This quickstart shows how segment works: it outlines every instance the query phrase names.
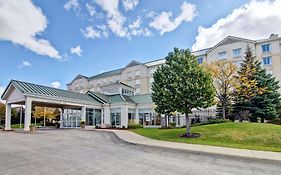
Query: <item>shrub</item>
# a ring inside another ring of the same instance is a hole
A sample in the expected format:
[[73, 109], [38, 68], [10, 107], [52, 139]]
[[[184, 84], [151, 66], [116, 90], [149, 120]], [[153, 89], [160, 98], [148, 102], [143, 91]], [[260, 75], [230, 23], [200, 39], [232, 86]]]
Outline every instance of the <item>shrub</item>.
[[171, 122], [170, 125], [170, 126], [175, 127], [176, 127], [176, 123], [175, 122]]
[[206, 122], [200, 123], [191, 124], [192, 127], [195, 126], [207, 125], [212, 124], [224, 123], [229, 122], [229, 120], [225, 120], [220, 118], [215, 118], [217, 119], [210, 119]]
[[128, 129], [132, 129], [143, 128], [143, 125], [137, 124], [128, 124]]
[[275, 118], [277, 119], [273, 119], [267, 122], [268, 123], [274, 124], [281, 125], [281, 118]]
[[85, 125], [85, 121], [80, 121], [80, 125]]

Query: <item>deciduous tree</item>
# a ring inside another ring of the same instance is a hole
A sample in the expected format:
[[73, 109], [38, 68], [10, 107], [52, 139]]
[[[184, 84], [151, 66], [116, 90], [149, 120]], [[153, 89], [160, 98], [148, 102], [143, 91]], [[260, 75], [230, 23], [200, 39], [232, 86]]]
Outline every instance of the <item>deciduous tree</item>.
[[233, 96], [234, 89], [237, 81], [235, 76], [237, 72], [237, 68], [235, 64], [234, 64], [230, 61], [216, 61], [214, 62], [205, 64], [206, 68], [209, 69], [212, 74], [214, 85], [216, 89], [216, 97], [217, 97], [219, 101], [218, 106], [221, 107], [223, 119], [224, 118], [225, 120], [226, 116], [226, 110], [229, 109], [229, 104], [231, 104], [231, 100]]
[[[213, 85], [211, 73], [198, 64], [196, 57], [188, 50], [180, 50], [175, 48], [173, 52], [170, 52], [166, 58], [166, 63], [159, 71], [163, 80], [159, 82], [155, 81], [153, 84], [153, 99], [157, 106], [166, 103], [165, 106], [172, 111], [176, 111], [185, 114], [186, 120], [186, 131], [185, 136], [189, 137], [191, 136], [190, 129], [190, 125], [189, 114], [192, 114], [192, 109], [197, 108], [206, 108], [212, 105], [214, 100], [215, 90]], [[155, 91], [159, 86], [163, 86], [161, 89], [161, 93]], [[160, 104], [158, 99], [157, 101], [158, 96], [162, 100]]]

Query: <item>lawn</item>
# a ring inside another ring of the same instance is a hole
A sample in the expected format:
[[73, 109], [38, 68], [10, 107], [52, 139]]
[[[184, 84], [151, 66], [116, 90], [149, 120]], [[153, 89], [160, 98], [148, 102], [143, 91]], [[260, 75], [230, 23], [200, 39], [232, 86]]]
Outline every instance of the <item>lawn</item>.
[[229, 123], [213, 124], [209, 125], [197, 126], [191, 128], [191, 133], [199, 133], [202, 135], [198, 138], [184, 138], [178, 137], [185, 132], [185, 128], [175, 129], [168, 129], [146, 128], [142, 128], [130, 130], [136, 133], [153, 139], [187, 143], [195, 144], [210, 145], [227, 147], [248, 149], [259, 150], [272, 151], [281, 152], [281, 126], [279, 125], [256, 123], [234, 123]]

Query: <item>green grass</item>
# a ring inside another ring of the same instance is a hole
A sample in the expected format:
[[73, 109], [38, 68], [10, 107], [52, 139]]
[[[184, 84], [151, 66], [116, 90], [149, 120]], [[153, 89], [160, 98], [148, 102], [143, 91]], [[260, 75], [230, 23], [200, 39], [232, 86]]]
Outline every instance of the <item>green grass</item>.
[[[16, 129], [20, 128], [20, 124], [15, 124], [11, 125], [11, 128]], [[37, 128], [38, 126], [42, 126], [41, 125], [40, 123], [36, 123]], [[24, 124], [23, 125], [22, 123], [21, 128], [24, 128]], [[33, 122], [33, 124], [34, 124], [34, 123]]]
[[176, 129], [168, 129], [146, 128], [142, 128], [130, 130], [136, 133], [153, 139], [169, 141], [174, 142], [178, 142], [196, 144], [209, 145], [227, 147], [248, 149], [270, 151], [281, 152], [281, 125], [266, 124], [258, 123], [223, 123], [219, 124], [216, 124], [192, 127], [191, 130], [192, 133], [199, 133], [202, 135], [198, 138], [181, 138], [180, 135], [186, 132], [184, 128]]

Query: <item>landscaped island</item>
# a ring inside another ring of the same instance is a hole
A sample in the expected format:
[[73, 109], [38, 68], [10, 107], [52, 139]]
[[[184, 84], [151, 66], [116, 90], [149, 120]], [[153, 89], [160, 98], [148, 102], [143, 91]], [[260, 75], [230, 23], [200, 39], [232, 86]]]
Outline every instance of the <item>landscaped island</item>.
[[191, 130], [192, 133], [198, 133], [202, 135], [198, 138], [187, 138], [189, 139], [178, 137], [185, 132], [185, 128], [171, 129], [143, 128], [133, 129], [132, 131], [136, 133], [153, 139], [177, 142], [218, 146], [237, 148], [258, 150], [271, 151], [281, 152], [281, 126], [279, 125], [268, 124], [260, 123], [236, 123], [231, 122], [227, 123], [224, 123], [208, 125], [198, 126], [192, 127]]

